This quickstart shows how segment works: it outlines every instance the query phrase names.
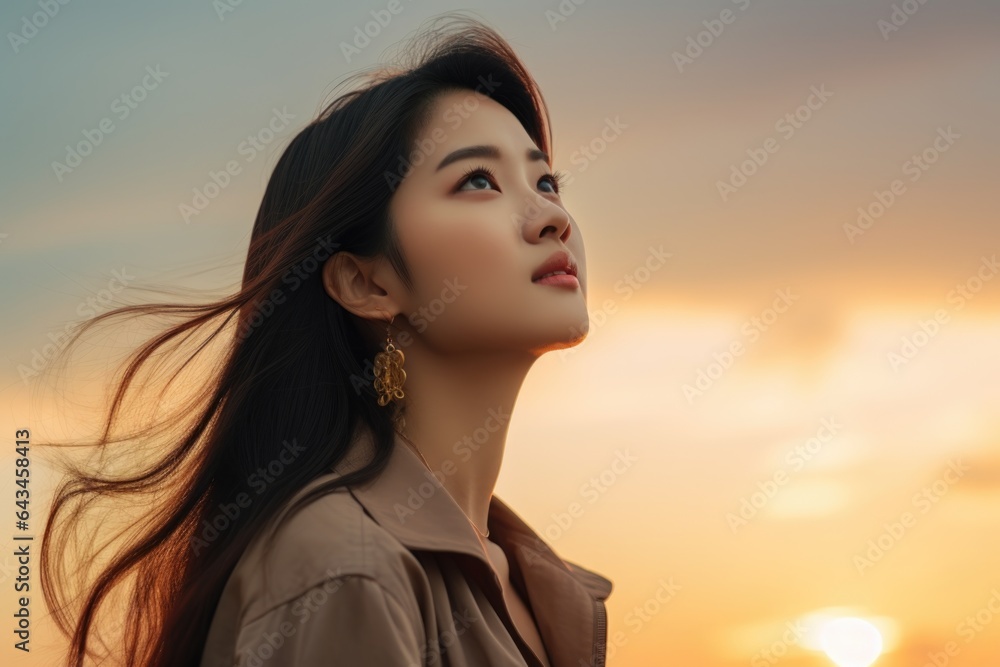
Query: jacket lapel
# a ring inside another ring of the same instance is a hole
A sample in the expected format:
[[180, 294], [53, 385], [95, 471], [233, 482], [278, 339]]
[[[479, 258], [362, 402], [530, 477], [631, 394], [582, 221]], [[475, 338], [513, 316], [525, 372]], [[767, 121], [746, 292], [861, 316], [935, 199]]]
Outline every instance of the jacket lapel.
[[[604, 614], [603, 601], [610, 594], [613, 585], [611, 581], [597, 573], [562, 559], [523, 520], [495, 495], [492, 506], [494, 525], [504, 527], [497, 532], [496, 540], [509, 555], [512, 575], [520, 578], [526, 591], [538, 625], [555, 667], [576, 667], [593, 665], [595, 642], [607, 640], [601, 627], [602, 636], [598, 636], [597, 614]], [[491, 526], [491, 537], [496, 529]]]
[[[488, 524], [490, 536], [507, 554], [511, 575], [527, 593], [527, 597], [554, 667], [577, 667], [590, 664], [595, 643], [599, 638], [595, 615], [612, 590], [612, 582], [599, 574], [561, 559], [538, 534], [495, 494], [490, 501]], [[492, 603], [506, 606], [490, 559], [469, 519], [450, 494], [402, 439], [396, 434], [393, 450], [383, 472], [368, 484], [352, 486], [349, 491], [378, 524], [411, 550], [446, 551], [471, 557], [475, 563], [471, 573], [487, 593]], [[370, 432], [363, 427], [350, 451], [332, 470], [343, 474], [369, 463], [375, 451]]]

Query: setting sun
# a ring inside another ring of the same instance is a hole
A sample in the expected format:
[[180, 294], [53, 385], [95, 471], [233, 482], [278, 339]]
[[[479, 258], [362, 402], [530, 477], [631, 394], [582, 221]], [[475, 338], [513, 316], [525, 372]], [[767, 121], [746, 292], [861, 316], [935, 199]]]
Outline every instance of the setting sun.
[[859, 618], [847, 617], [833, 620], [825, 624], [821, 632], [821, 646], [829, 658], [840, 667], [868, 667], [880, 656], [883, 646], [883, 640], [880, 632], [872, 623]]

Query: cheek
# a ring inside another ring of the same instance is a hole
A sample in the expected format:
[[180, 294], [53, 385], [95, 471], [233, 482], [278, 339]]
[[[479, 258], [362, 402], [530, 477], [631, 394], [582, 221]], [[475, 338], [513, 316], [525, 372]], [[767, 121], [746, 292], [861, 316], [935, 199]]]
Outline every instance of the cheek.
[[509, 288], [524, 269], [518, 259], [513, 231], [495, 216], [489, 217], [485, 215], [456, 217], [453, 212], [442, 212], [436, 216], [430, 214], [420, 220], [409, 220], [406, 227], [399, 230], [400, 240], [411, 263], [419, 290], [418, 299], [422, 303], [437, 296], [456, 282], [466, 287], [461, 295], [472, 294], [495, 297], [497, 289]]

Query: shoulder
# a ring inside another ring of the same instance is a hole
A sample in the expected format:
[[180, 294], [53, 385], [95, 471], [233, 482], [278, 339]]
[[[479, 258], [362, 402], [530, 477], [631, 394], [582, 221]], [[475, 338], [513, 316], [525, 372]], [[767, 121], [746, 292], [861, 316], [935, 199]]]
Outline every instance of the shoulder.
[[233, 665], [259, 665], [266, 662], [269, 667], [291, 667], [326, 664], [367, 665], [409, 665], [414, 667], [425, 664], [426, 628], [421, 618], [377, 581], [364, 576], [341, 575], [242, 623], [233, 637], [218, 649], [210, 642], [200, 667], [229, 667]]
[[336, 475], [328, 474], [315, 479], [293, 496], [270, 522], [258, 531], [234, 569], [229, 585], [238, 589], [242, 604], [242, 621], [247, 622], [276, 608], [293, 602], [308, 594], [340, 587], [349, 580], [352, 588], [378, 591], [404, 606], [409, 612], [418, 613], [414, 592], [426, 585], [423, 569], [416, 557], [402, 544], [373, 520], [347, 489], [341, 488], [325, 493], [294, 512], [289, 511], [292, 502], [314, 488], [332, 480]]

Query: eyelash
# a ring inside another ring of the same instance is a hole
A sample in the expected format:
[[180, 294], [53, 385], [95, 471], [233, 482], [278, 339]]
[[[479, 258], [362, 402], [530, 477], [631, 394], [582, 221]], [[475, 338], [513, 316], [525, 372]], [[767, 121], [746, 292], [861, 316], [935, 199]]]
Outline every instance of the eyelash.
[[[496, 178], [492, 169], [485, 165], [478, 165], [465, 172], [458, 184], [457, 189], [460, 189], [465, 183], [469, 179], [474, 175], [487, 175], [495, 185]], [[553, 185], [554, 189], [554, 194], [560, 194], [567, 184], [567, 175], [561, 171], [555, 171], [550, 174], [545, 175]]]

